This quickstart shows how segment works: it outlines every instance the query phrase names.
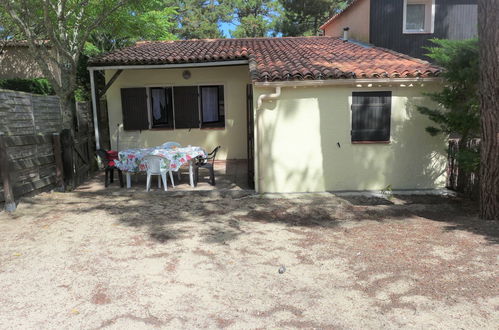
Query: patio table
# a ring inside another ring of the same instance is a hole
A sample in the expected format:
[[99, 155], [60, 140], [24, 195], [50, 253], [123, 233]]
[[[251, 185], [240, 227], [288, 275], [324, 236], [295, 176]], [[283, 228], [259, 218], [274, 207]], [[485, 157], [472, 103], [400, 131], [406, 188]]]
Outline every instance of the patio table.
[[[127, 149], [119, 152], [118, 156], [118, 160], [115, 161], [117, 167], [121, 170], [126, 173], [127, 183], [127, 188], [131, 188], [131, 173], [146, 172], [146, 166], [142, 161], [145, 156], [154, 155], [166, 158], [169, 162], [169, 170], [176, 172], [179, 171], [181, 166], [187, 163], [189, 164], [189, 173], [190, 185], [194, 187], [193, 176], [193, 172], [192, 163], [195, 158], [199, 156], [206, 157], [206, 152], [202, 147], [192, 146], [166, 149], [160, 146], [156, 147], [148, 148], [139, 148]], [[167, 164], [165, 161], [161, 168], [166, 168]]]

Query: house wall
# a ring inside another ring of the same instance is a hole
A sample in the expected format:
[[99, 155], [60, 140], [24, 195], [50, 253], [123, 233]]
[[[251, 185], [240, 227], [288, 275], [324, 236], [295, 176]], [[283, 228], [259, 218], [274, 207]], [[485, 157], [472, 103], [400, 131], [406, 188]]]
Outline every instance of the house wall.
[[343, 27], [349, 27], [349, 38], [360, 41], [369, 42], [370, 0], [358, 0], [353, 4], [344, 12], [324, 28], [324, 36], [343, 37]]
[[424, 47], [434, 45], [428, 40], [434, 38], [459, 40], [477, 37], [477, 0], [435, 0], [434, 33], [406, 34], [403, 33], [403, 0], [370, 0], [371, 4], [370, 19], [370, 38], [369, 42], [377, 46], [388, 48], [415, 57], [427, 59], [424, 54], [428, 52]]
[[[256, 143], [257, 191], [262, 192], [312, 192], [354, 190], [380, 190], [390, 185], [394, 189], [427, 189], [445, 187], [446, 147], [443, 137], [432, 137], [424, 130], [431, 122], [416, 110], [414, 105], [424, 103], [425, 99], [420, 93], [431, 88], [405, 87], [360, 88], [345, 86], [333, 87], [313, 87], [283, 88], [281, 96], [278, 100], [264, 102], [262, 109], [255, 110], [257, 139]], [[376, 91], [392, 91], [391, 144], [352, 144], [350, 139], [351, 121], [351, 107], [352, 91]], [[273, 89], [255, 88], [255, 100], [263, 93], [273, 92]]]
[[[41, 78], [45, 76], [40, 68], [32, 59], [29, 55], [27, 47], [22, 47], [18, 46], [12, 47], [0, 47], [0, 79], [13, 78], [25, 78], [29, 79], [34, 78]], [[60, 78], [60, 72], [56, 65], [49, 65], [50, 69], [59, 80]]]
[[[222, 147], [216, 159], [243, 159], [247, 158], [246, 87], [250, 82], [248, 66], [224, 66], [222, 67], [200, 68], [188, 68], [191, 73], [191, 78], [187, 80], [182, 77], [182, 73], [185, 69], [124, 70], [120, 76], [109, 89], [106, 94], [108, 107], [111, 147], [117, 150], [117, 141], [118, 131], [120, 141], [119, 150], [131, 148], [156, 146], [168, 141], [175, 141], [185, 145], [195, 145], [203, 147], [209, 151], [219, 145]], [[128, 87], [181, 86], [198, 85], [201, 84], [211, 84], [224, 85], [225, 103], [225, 129], [158, 129], [138, 131], [124, 131], [122, 127], [118, 130], [118, 124], [123, 123], [122, 114], [120, 89]], [[115, 70], [106, 70], [106, 81], [114, 75]]]

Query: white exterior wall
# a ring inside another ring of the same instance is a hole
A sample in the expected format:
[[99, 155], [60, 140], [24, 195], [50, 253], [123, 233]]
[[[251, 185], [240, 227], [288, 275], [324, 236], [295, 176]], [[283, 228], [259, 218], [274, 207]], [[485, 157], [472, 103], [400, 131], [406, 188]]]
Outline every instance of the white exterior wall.
[[[257, 188], [259, 192], [311, 192], [357, 190], [375, 190], [384, 189], [389, 185], [394, 189], [427, 189], [440, 188], [445, 185], [446, 147], [444, 137], [431, 137], [424, 129], [432, 123], [417, 111], [414, 105], [423, 103], [425, 99], [420, 92], [429, 89], [419, 87], [388, 87], [376, 88], [345, 86], [283, 88], [279, 100], [265, 101], [261, 110], [255, 109], [257, 139], [256, 152]], [[391, 142], [387, 144], [352, 144], [350, 139], [351, 123], [351, 104], [353, 91], [392, 91], [391, 128]], [[259, 95], [274, 92], [272, 88], [255, 88], [255, 104]]]

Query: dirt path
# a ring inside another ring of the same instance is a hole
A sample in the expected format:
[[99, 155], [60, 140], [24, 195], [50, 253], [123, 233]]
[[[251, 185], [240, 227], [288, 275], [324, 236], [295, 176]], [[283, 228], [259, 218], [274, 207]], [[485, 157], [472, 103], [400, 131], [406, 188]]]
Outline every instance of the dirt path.
[[[73, 192], [45, 194], [23, 201], [14, 216], [0, 212], [0, 328], [111, 328], [322, 328], [326, 329], [361, 328], [433, 328], [496, 329], [499, 322], [499, 223], [477, 221], [474, 206], [460, 200], [440, 197], [399, 196], [391, 200], [368, 198], [341, 198], [330, 195], [310, 195], [291, 198], [262, 198], [239, 192], [237, 197], [218, 194], [128, 193]], [[283, 274], [278, 273], [279, 266], [286, 266]]]

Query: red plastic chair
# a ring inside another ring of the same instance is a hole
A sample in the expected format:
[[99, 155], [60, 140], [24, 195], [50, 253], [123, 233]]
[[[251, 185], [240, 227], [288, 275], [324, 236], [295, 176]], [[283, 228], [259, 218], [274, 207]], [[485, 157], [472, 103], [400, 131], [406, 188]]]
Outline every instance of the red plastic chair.
[[120, 187], [124, 187], [123, 176], [121, 170], [115, 166], [115, 162], [118, 158], [118, 152], [113, 150], [107, 151], [103, 149], [100, 149], [96, 151], [97, 156], [100, 158], [105, 170], [105, 187], [108, 187], [109, 183], [114, 183], [114, 170], [116, 169], [118, 172], [118, 176], [120, 184]]

